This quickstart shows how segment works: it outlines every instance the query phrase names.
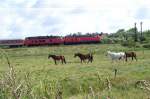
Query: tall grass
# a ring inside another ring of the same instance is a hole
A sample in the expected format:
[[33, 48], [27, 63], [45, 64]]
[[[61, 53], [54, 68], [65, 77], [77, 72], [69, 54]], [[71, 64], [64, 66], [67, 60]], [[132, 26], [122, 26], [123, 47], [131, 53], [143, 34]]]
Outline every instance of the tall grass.
[[[0, 97], [3, 99], [7, 99], [11, 98], [18, 99], [62, 99], [63, 97], [63, 92], [66, 92], [71, 95], [75, 95], [80, 93], [85, 94], [85, 98], [88, 99], [99, 97], [95, 90], [93, 89], [97, 89], [92, 87], [95, 87], [94, 84], [90, 83], [93, 85], [85, 85], [85, 83], [84, 81], [81, 85], [77, 83], [76, 82], [74, 79], [70, 78], [66, 78], [60, 81], [56, 82], [47, 82], [46, 80], [42, 80], [39, 82], [40, 84], [41, 85], [34, 89], [31, 81], [33, 80], [30, 77], [30, 73], [26, 73], [24, 77], [25, 78], [23, 78], [18, 75], [17, 76], [13, 66], [11, 64], [9, 58], [6, 53], [2, 50], [2, 53], [7, 61], [7, 62], [9, 69], [2, 77], [0, 85], [1, 90], [0, 91]], [[110, 82], [108, 78], [107, 77], [107, 81], [106, 85], [105, 83], [100, 77], [99, 73], [96, 74], [97, 78], [97, 85], [98, 89], [103, 90], [108, 88], [109, 91], [111, 88]], [[63, 89], [62, 87], [66, 88], [68, 89]], [[73, 85], [75, 86], [72, 86]]]
[[[6, 51], [1, 49], [1, 52], [7, 62], [8, 70], [1, 74], [0, 85], [0, 99], [128, 99], [145, 99], [149, 97], [150, 93], [149, 88], [150, 88], [149, 83], [149, 78], [146, 79], [146, 85], [142, 83], [142, 82], [135, 87], [135, 86], [139, 80], [135, 79], [132, 79], [132, 77], [128, 77], [128, 75], [123, 74], [122, 76], [121, 73], [123, 73], [119, 71], [115, 74], [113, 70], [112, 72], [113, 67], [109, 66], [107, 67], [108, 63], [105, 63], [105, 59], [102, 59], [102, 70], [96, 70], [101, 68], [94, 67], [95, 64], [91, 66], [86, 64], [87, 66], [78, 67], [72, 66], [74, 68], [73, 69], [69, 67], [71, 64], [67, 67], [63, 66], [55, 66], [54, 69], [56, 69], [55, 72], [59, 72], [67, 70], [66, 71], [66, 72], [71, 71], [76, 73], [75, 75], [66, 74], [60, 73], [56, 73], [57, 75], [53, 72], [53, 67], [51, 70], [47, 70], [47, 67], [44, 67], [38, 71], [34, 70], [36, 71], [31, 70], [31, 71], [18, 72], [15, 67], [16, 67], [10, 57], [11, 55], [16, 58], [15, 54], [16, 55], [19, 55], [20, 53], [13, 53], [9, 54], [10, 56], [5, 52]], [[43, 57], [43, 56], [48, 54], [45, 52], [40, 53], [38, 49], [33, 49], [37, 51], [29, 50], [30, 54], [35, 55], [39, 54], [38, 55]], [[99, 49], [95, 49], [92, 47], [95, 53], [103, 54], [103, 49], [100, 53]], [[51, 75], [49, 74], [56, 76], [60, 76], [55, 79], [49, 79], [48, 75]], [[32, 76], [43, 75], [37, 79]], [[124, 66], [123, 70], [128, 71], [128, 68], [123, 65]], [[26, 53], [22, 53], [24, 55], [28, 55], [27, 51]], [[72, 71], [75, 69], [80, 72]], [[120, 70], [121, 66], [116, 69]], [[133, 69], [135, 68], [130, 68], [134, 71], [137, 71]], [[66, 53], [66, 51], [65, 51], [61, 53]], [[72, 52], [68, 52], [70, 56], [70, 54]], [[52, 52], [56, 53], [55, 50]], [[60, 70], [57, 71], [58, 67]], [[106, 70], [105, 68], [106, 68], [110, 68]], [[13, 49], [16, 50], [20, 50], [18, 49]], [[87, 48], [83, 47], [83, 49]], [[77, 73], [80, 73], [82, 74], [77, 74]], [[112, 50], [114, 50], [113, 47]], [[122, 49], [117, 49], [120, 50]], [[85, 52], [84, 50], [82, 51]], [[129, 72], [124, 72], [127, 73]], [[130, 73], [133, 74], [135, 73]]]

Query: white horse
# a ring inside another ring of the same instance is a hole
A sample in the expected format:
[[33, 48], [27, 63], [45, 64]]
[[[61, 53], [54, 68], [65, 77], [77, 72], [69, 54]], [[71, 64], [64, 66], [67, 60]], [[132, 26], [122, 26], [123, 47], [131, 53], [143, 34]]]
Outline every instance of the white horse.
[[126, 58], [125, 57], [125, 53], [123, 52], [115, 52], [107, 51], [107, 55], [113, 60], [111, 61], [116, 60], [118, 60]]

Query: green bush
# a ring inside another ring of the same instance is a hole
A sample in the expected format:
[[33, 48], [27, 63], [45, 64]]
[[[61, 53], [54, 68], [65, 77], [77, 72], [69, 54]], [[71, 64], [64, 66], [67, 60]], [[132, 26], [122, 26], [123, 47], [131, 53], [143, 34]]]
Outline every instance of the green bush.
[[121, 45], [123, 46], [130, 47], [135, 47], [136, 45], [136, 43], [134, 41], [130, 40], [126, 41], [123, 41]]
[[140, 41], [145, 41], [147, 39], [144, 37], [139, 37]]
[[144, 44], [143, 47], [146, 48], [150, 48], [150, 44]]
[[113, 44], [114, 43], [112, 39], [110, 38], [103, 38], [101, 42], [103, 44]]

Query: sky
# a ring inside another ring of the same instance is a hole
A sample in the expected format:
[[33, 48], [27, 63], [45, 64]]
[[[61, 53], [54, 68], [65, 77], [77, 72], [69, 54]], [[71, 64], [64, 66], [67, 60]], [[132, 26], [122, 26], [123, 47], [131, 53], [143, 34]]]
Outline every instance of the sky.
[[19, 38], [24, 39], [25, 37], [34, 36], [60, 35], [64, 35], [72, 33], [80, 32], [85, 33], [90, 32], [88, 33], [98, 32], [111, 33], [115, 32], [119, 29], [128, 29], [133, 27], [135, 22], [137, 22], [137, 28], [141, 29], [140, 28], [140, 23], [142, 20], [143, 24], [143, 30], [147, 30], [150, 29], [150, 0], [0, 0], [0, 39], [17, 39]]

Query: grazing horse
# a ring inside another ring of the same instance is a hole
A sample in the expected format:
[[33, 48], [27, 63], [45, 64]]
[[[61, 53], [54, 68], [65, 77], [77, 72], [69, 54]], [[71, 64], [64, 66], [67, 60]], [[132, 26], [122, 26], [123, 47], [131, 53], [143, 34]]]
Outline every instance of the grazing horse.
[[84, 61], [87, 60], [88, 60], [88, 64], [90, 61], [92, 64], [93, 60], [93, 55], [91, 54], [86, 54], [76, 53], [75, 52], [74, 57], [77, 57], [77, 55], [80, 59], [82, 64], [82, 61], [86, 62]]
[[127, 63], [127, 58], [130, 57], [132, 57], [132, 61], [134, 58], [137, 62], [137, 56], [135, 52], [125, 52], [125, 58]]
[[55, 64], [56, 65], [57, 65], [57, 61], [61, 61], [63, 65], [64, 62], [66, 65], [66, 61], [64, 56], [58, 56], [54, 55], [50, 55], [49, 54], [48, 59], [51, 58], [54, 60]]
[[107, 52], [106, 56], [110, 56], [113, 62], [113, 60], [120, 60], [125, 58], [125, 53], [123, 52], [115, 52], [107, 51]]

